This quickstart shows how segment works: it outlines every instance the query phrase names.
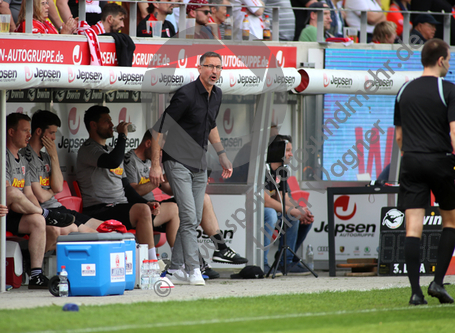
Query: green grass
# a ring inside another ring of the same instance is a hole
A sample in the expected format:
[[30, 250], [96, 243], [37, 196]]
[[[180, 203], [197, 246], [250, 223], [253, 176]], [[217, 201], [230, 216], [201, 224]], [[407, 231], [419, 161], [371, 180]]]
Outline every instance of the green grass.
[[[236, 298], [204, 299], [195, 301], [143, 303], [96, 306], [81, 306], [79, 312], [65, 312], [58, 306], [29, 309], [0, 311], [0, 332], [36, 332], [40, 331], [85, 333], [90, 332], [214, 332], [347, 332], [409, 332], [413, 333], [424, 332], [455, 332], [455, 305], [439, 305], [438, 300], [427, 296], [428, 306], [411, 307], [407, 305], [410, 295], [410, 288], [395, 288], [385, 290], [337, 292], [325, 292], [314, 294], [303, 294]], [[455, 294], [455, 286], [446, 286], [449, 293]]]

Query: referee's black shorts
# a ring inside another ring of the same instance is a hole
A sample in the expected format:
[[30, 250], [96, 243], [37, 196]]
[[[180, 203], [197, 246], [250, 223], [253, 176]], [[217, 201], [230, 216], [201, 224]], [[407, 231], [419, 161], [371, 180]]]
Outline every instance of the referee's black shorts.
[[400, 179], [400, 186], [398, 200], [398, 208], [402, 210], [428, 207], [430, 203], [430, 191], [432, 191], [440, 208], [444, 210], [455, 210], [455, 156], [451, 154], [439, 153], [413, 153], [405, 152], [402, 157]]

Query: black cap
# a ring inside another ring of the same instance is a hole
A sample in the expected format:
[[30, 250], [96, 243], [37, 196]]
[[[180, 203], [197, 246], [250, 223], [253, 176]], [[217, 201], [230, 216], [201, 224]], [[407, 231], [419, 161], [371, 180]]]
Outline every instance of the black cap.
[[414, 23], [415, 26], [420, 23], [429, 23], [435, 25], [437, 25], [442, 24], [436, 20], [432, 15], [428, 14], [420, 14], [415, 18]]
[[326, 2], [322, 1], [318, 2], [316, 2], [311, 4], [309, 7], [310, 8], [329, 8]]
[[237, 274], [233, 274], [231, 275], [231, 279], [260, 279], [264, 278], [264, 273], [260, 267], [251, 265], [250, 266], [246, 266]]

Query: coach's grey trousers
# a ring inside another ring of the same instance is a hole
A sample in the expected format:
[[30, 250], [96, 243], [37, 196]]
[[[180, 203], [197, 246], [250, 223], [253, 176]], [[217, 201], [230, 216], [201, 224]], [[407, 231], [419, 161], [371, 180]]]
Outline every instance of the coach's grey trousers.
[[172, 255], [170, 269], [180, 269], [184, 263], [186, 268], [190, 273], [195, 268], [199, 268], [198, 248], [196, 227], [201, 223], [203, 208], [204, 198], [207, 182], [207, 174], [205, 170], [200, 172], [192, 172], [180, 163], [173, 161], [164, 161], [164, 167], [165, 171], [179, 209], [180, 226], [177, 233]]

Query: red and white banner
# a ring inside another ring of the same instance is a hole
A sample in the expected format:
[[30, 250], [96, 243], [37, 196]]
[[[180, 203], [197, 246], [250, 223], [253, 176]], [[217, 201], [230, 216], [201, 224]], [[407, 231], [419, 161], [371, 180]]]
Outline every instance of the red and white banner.
[[[10, 64], [7, 69], [0, 69], [0, 89], [54, 88], [71, 89], [88, 88], [106, 90], [121, 90], [144, 91], [159, 93], [165, 93], [172, 92], [184, 85], [195, 80], [199, 75], [198, 70], [194, 68], [142, 68], [94, 66], [55, 65], [30, 63], [31, 64]], [[253, 70], [247, 69], [223, 70], [216, 85], [220, 87], [224, 94], [236, 94], [241, 95], [258, 94], [270, 91], [286, 91], [296, 87], [300, 82], [300, 75], [295, 68], [266, 68]]]
[[[289, 46], [268, 46], [260, 42], [247, 45], [225, 45], [221, 43], [201, 44], [190, 44], [187, 40], [170, 39], [161, 44], [147, 44], [145, 40], [136, 44], [133, 61], [133, 67], [147, 67], [196, 68], [201, 55], [208, 51], [218, 52], [222, 56], [224, 69], [245, 69], [285, 67], [297, 67], [297, 48]], [[12, 36], [8, 35], [0, 40], [0, 63], [32, 63], [78, 65], [90, 65], [90, 56], [87, 41], [79, 37], [71, 36], [71, 40], [60, 38], [44, 36], [37, 37], [23, 36]], [[100, 36], [101, 59], [103, 66], [117, 66], [116, 50], [115, 45], [111, 38]]]
[[302, 68], [297, 71], [301, 74], [301, 81], [298, 87], [292, 90], [296, 93], [307, 94], [356, 94], [359, 90], [368, 95], [396, 95], [403, 84], [422, 75], [422, 71], [408, 71], [394, 72], [394, 74], [388, 73], [386, 77], [383, 73], [375, 73], [371, 71], [337, 70], [314, 69]]

